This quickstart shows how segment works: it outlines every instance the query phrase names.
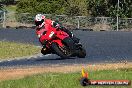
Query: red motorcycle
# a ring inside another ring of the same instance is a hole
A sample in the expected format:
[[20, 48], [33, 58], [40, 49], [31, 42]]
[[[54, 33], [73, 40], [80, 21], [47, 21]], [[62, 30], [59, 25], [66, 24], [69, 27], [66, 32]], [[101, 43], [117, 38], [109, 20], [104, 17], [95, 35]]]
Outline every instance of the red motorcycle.
[[[40, 51], [42, 52], [40, 53], [45, 54], [45, 52], [49, 52], [53, 54], [56, 54], [62, 58], [76, 57], [76, 56], [80, 58], [85, 58], [86, 54], [86, 50], [84, 49], [80, 43], [75, 43], [72, 39], [67, 33], [63, 31], [58, 28], [56, 28], [50, 27], [48, 31], [44, 32], [42, 36], [40, 38], [40, 42], [44, 41], [42, 40], [47, 40], [46, 46], [46, 50], [45, 48]], [[64, 41], [65, 39], [66, 41], [66, 42]], [[71, 48], [72, 46], [72, 50]]]

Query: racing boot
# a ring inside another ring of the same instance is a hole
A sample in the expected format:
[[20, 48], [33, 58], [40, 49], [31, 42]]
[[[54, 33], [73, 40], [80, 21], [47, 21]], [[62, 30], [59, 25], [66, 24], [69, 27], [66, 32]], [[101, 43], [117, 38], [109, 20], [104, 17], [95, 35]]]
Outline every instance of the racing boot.
[[50, 54], [51, 54], [51, 50], [48, 49], [43, 47], [41, 50], [41, 52], [43, 55]]
[[41, 41], [41, 43], [43, 47], [41, 50], [41, 52], [43, 55], [50, 54], [51, 54], [51, 50], [49, 48], [48, 50], [46, 46], [47, 42], [45, 39], [42, 43]]

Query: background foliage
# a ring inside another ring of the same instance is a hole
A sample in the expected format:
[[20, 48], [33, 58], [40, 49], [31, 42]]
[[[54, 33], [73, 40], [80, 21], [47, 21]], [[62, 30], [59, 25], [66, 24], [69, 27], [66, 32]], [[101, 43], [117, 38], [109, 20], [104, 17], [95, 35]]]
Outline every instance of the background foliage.
[[50, 14], [61, 14], [59, 13], [64, 14], [65, 2], [64, 0], [20, 0], [22, 1], [18, 2], [17, 7], [17, 12], [20, 13], [28, 13], [26, 12], [33, 14], [39, 13]]
[[0, 3], [0, 10], [4, 9], [3, 8], [3, 7]]
[[[51, 14], [60, 14], [58, 15], [64, 14], [72, 16], [95, 16], [95, 17], [99, 16], [116, 17], [117, 13], [118, 13], [120, 17], [125, 17], [123, 18], [132, 17], [132, 0], [120, 0], [120, 4], [119, 5], [120, 7], [118, 12], [117, 8], [117, 4], [118, 0], [18, 0], [16, 1], [20, 1], [17, 4], [17, 10], [16, 8], [17, 13], [27, 13], [34, 14], [38, 13]], [[3, 2], [5, 4], [12, 3], [16, 0], [0, 0], [0, 2]]]
[[87, 0], [87, 6], [89, 14], [91, 14], [93, 16], [105, 16], [109, 17], [107, 16], [111, 17], [115, 17], [117, 14], [118, 13], [120, 17], [132, 17], [132, 0], [119, 0], [120, 1], [119, 6], [119, 12], [117, 9], [118, 3], [117, 5], [118, 1], [118, 0]]
[[0, 0], [1, 3], [7, 5], [13, 4], [15, 1], [16, 0]]

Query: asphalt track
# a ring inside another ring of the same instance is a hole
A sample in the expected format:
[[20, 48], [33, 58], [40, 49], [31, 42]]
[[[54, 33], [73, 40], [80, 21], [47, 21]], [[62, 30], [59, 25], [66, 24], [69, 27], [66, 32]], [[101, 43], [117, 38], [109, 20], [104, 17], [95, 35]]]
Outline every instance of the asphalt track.
[[[104, 31], [98, 32], [89, 31], [75, 30], [77, 31], [73, 31], [73, 32], [77, 37], [81, 39], [81, 41], [87, 52], [87, 54], [86, 58], [73, 58], [60, 60], [60, 58], [56, 55], [51, 55], [45, 56], [41, 55], [36, 57], [26, 58], [20, 60], [4, 61], [0, 62], [0, 67], [4, 67], [19, 66], [25, 66], [44, 65], [54, 65], [58, 64], [63, 65], [63, 64], [67, 65], [72, 64], [80, 64], [99, 63], [104, 63], [109, 62], [111, 63], [125, 61], [132, 61], [132, 32], [120, 32], [122, 31], [117, 32], [113, 31], [109, 32]], [[34, 44], [38, 46], [40, 46], [40, 44], [35, 34], [35, 31], [31, 29], [0, 29], [0, 41], [10, 41], [19, 42], [27, 44], [27, 43]]]

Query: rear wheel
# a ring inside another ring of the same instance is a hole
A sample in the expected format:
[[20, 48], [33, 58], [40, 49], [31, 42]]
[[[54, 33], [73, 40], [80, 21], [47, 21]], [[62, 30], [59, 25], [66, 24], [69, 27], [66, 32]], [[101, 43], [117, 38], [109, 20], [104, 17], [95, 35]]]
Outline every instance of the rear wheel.
[[59, 46], [57, 45], [59, 44], [54, 43], [53, 42], [51, 46], [53, 50], [58, 56], [60, 56], [62, 58], [69, 58], [68, 53], [67, 54], [65, 49], [64, 51], [63, 48]]
[[79, 52], [77, 56], [80, 58], [85, 58], [86, 54], [86, 50], [82, 47], [79, 47]]

